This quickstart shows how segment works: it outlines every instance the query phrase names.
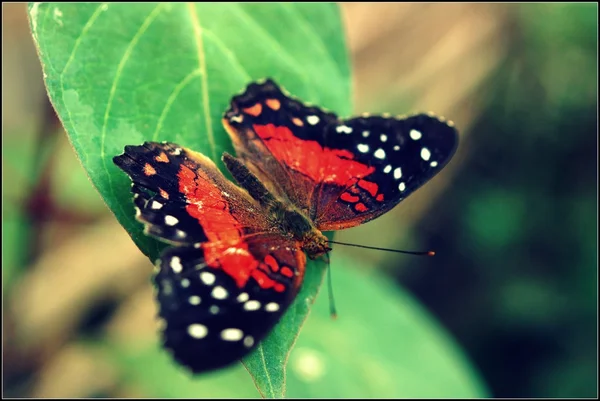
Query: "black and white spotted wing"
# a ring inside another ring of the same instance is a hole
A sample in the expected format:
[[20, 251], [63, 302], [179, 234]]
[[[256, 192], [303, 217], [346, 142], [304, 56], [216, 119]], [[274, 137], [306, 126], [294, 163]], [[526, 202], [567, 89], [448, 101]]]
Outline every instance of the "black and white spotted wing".
[[323, 186], [316, 201], [317, 209], [315, 220], [318, 229], [325, 231], [351, 227], [376, 218], [392, 208], [432, 178], [449, 162], [456, 150], [458, 143], [458, 136], [452, 124], [432, 115], [420, 114], [404, 118], [392, 118], [377, 116], [350, 118], [326, 129], [324, 145], [350, 151], [353, 155], [352, 160], [368, 167], [370, 171], [359, 178], [347, 181], [343, 186]]
[[[170, 247], [161, 257], [158, 273], [154, 277], [159, 307], [159, 315], [163, 320], [162, 337], [165, 348], [171, 352], [176, 360], [196, 373], [220, 368], [239, 360], [253, 349], [272, 329], [296, 296], [302, 280], [306, 260], [303, 252], [292, 242], [285, 242], [279, 237], [267, 237], [251, 239], [241, 247], [230, 247], [226, 250], [213, 250], [218, 259], [212, 261], [210, 266], [206, 263], [212, 250], [192, 247]], [[239, 269], [235, 275], [228, 273], [223, 266], [232, 265], [239, 263]]]

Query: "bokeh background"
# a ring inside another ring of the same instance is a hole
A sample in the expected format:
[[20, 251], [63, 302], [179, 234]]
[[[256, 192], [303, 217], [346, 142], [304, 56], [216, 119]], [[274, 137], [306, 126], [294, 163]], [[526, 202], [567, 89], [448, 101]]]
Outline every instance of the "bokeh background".
[[[455, 121], [462, 139], [457, 155], [445, 171], [391, 212], [390, 216], [339, 234], [339, 241], [401, 249], [435, 249], [437, 258], [418, 258], [358, 249], [335, 249], [378, 268], [382, 277], [410, 291], [455, 338], [495, 397], [597, 397], [598, 352], [597, 153], [598, 139], [597, 66], [598, 4], [372, 4], [341, 4], [353, 68], [355, 112], [394, 112], [432, 110]], [[2, 4], [2, 206], [3, 374], [5, 396], [106, 396], [153, 396], [145, 389], [130, 384], [94, 342], [98, 336], [155, 335], [154, 308], [149, 280], [150, 262], [139, 252], [88, 181], [47, 99], [39, 63], [28, 26], [25, 4]]]

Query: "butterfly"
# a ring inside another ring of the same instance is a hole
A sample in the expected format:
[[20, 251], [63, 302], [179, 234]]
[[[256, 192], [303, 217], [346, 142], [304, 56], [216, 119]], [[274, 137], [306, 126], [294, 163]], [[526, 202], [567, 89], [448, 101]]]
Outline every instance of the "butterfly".
[[161, 253], [154, 278], [160, 317], [163, 321], [162, 340], [175, 359], [195, 373], [222, 368], [240, 359], [253, 350], [278, 322], [301, 288], [307, 260], [327, 254], [332, 249], [323, 232], [353, 227], [371, 220], [391, 209], [440, 171], [449, 161], [457, 148], [458, 136], [453, 124], [431, 114], [420, 114], [402, 118], [367, 116], [343, 119], [318, 107], [309, 105], [289, 95], [271, 79], [248, 84], [244, 92], [232, 98], [222, 122], [234, 145], [236, 157], [224, 152], [222, 161], [237, 183], [227, 180], [212, 160], [200, 153], [169, 142], [126, 146], [123, 154], [112, 159], [131, 179], [136, 217], [144, 226], [145, 233], [170, 245]]

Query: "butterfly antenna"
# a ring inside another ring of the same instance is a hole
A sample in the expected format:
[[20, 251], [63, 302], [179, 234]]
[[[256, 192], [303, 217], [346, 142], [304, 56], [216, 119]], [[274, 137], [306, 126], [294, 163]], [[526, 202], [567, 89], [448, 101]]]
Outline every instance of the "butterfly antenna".
[[333, 320], [337, 319], [337, 311], [335, 305], [333, 293], [333, 290], [331, 274], [331, 268], [329, 254], [327, 254], [327, 265], [328, 287], [329, 303], [330, 309], [330, 313], [332, 320]]
[[399, 253], [415, 255], [420, 256], [434, 256], [436, 252], [432, 251], [406, 251], [393, 249], [376, 247], [353, 244], [340, 242], [329, 240], [329, 243], [340, 245], [369, 249], [384, 251]]

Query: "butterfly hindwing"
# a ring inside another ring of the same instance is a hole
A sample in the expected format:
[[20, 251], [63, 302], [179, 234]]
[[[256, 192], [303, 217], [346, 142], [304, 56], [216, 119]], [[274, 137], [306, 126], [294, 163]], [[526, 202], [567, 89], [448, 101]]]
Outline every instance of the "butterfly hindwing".
[[334, 114], [305, 104], [287, 95], [270, 79], [261, 84], [251, 83], [244, 93], [233, 98], [229, 110], [225, 113], [224, 124], [234, 143], [237, 153], [255, 173], [271, 184], [274, 191], [281, 194], [310, 216], [320, 230], [331, 230], [351, 227], [370, 220], [390, 209], [432, 177], [450, 160], [457, 146], [457, 134], [451, 124], [433, 116], [422, 114], [405, 118], [363, 117], [341, 120]]
[[[306, 260], [303, 252], [292, 242], [285, 242], [279, 237], [267, 236], [252, 238], [238, 246], [217, 252], [219, 256], [215, 261], [203, 248], [171, 247], [161, 256], [158, 272], [153, 280], [158, 291], [159, 315], [164, 320], [162, 334], [164, 345], [178, 361], [196, 373], [225, 366], [240, 359], [249, 352], [269, 333], [296, 296], [304, 271]], [[235, 276], [228, 274], [227, 264], [237, 266], [246, 273]]]

